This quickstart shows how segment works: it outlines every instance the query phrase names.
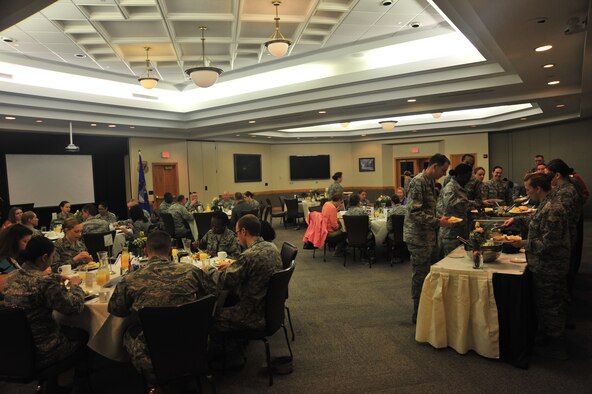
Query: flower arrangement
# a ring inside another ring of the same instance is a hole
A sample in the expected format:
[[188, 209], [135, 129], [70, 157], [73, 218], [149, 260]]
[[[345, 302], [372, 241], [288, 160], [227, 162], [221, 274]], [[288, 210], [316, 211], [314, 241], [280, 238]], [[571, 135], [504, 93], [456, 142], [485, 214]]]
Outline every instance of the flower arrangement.
[[214, 207], [218, 205], [220, 201], [219, 197], [215, 197], [213, 198], [211, 203], [212, 207]]
[[477, 251], [481, 250], [483, 245], [490, 241], [491, 235], [491, 230], [495, 227], [495, 224], [490, 224], [483, 226], [481, 224], [478, 220], [475, 223], [474, 229], [470, 232], [469, 236], [473, 246], [473, 250]]
[[138, 248], [144, 248], [146, 244], [147, 240], [147, 238], [144, 233], [143, 231], [140, 231], [137, 238], [135, 238], [132, 242], [132, 244]]
[[377, 207], [379, 207], [383, 204], [388, 205], [390, 205], [391, 201], [390, 197], [384, 195], [380, 195], [377, 199], [375, 203], [376, 208]]

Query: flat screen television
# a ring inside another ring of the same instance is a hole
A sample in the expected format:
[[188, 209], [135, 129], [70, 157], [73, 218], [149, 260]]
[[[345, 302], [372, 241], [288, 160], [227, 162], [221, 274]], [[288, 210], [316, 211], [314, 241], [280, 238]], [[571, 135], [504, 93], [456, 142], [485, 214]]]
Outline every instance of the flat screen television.
[[234, 154], [234, 179], [236, 183], [245, 182], [259, 182], [262, 180], [261, 169], [261, 155], [253, 154]]
[[330, 172], [330, 155], [318, 155], [314, 156], [289, 156], [290, 164], [290, 180], [306, 180], [329, 179], [331, 175]]

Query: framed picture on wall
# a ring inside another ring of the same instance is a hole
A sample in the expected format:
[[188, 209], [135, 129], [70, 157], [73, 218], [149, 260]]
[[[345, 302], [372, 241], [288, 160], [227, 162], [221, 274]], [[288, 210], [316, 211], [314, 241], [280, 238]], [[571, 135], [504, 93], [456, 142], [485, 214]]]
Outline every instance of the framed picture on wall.
[[262, 180], [261, 171], [261, 155], [253, 154], [234, 154], [234, 177], [236, 183], [243, 182], [259, 182]]
[[359, 158], [359, 172], [374, 172], [375, 170], [375, 158]]

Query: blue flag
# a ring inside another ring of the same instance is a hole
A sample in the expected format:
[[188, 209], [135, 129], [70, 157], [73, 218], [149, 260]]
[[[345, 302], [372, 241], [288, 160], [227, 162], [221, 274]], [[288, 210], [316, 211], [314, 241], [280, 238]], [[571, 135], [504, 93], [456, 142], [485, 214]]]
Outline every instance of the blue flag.
[[139, 150], [139, 175], [138, 196], [139, 206], [143, 209], [151, 213], [151, 210], [149, 202], [148, 195], [146, 188], [146, 185], [144, 172], [141, 155], [141, 153]]

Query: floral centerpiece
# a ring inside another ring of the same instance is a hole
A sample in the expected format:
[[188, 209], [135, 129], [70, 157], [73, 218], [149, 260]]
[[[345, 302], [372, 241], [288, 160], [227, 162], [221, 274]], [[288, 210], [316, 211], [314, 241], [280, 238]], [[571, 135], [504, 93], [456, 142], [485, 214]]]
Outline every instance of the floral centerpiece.
[[384, 203], [384, 206], [387, 206], [391, 204], [391, 200], [389, 196], [381, 195], [377, 198], [377, 199], [375, 203], [375, 207], [382, 207]]
[[472, 244], [473, 250], [477, 251], [481, 250], [482, 245], [488, 240], [488, 231], [481, 226], [480, 222], [476, 221], [474, 228], [470, 233], [470, 239]]
[[138, 235], [132, 242], [132, 244], [136, 250], [136, 253], [141, 256], [146, 245], [147, 239], [143, 231], [140, 231]]

